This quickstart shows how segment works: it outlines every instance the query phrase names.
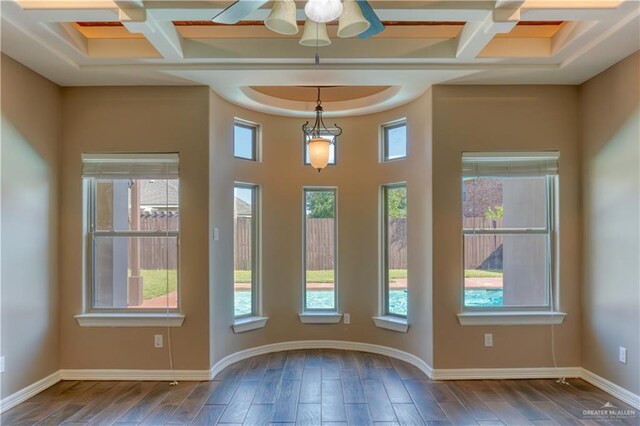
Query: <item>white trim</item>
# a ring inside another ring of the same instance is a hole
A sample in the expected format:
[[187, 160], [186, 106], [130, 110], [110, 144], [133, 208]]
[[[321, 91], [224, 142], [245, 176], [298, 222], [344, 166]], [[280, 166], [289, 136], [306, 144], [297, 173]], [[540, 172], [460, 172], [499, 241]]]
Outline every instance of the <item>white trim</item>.
[[221, 359], [212, 366], [210, 372], [210, 378], [212, 379], [225, 368], [230, 365], [248, 358], [269, 353], [293, 350], [312, 349], [327, 349], [350, 350], [374, 353], [398, 359], [404, 361], [413, 365], [422, 371], [427, 377], [431, 377], [433, 370], [425, 361], [413, 354], [396, 349], [384, 346], [366, 343], [346, 341], [326, 340], [308, 340], [306, 341], [295, 341], [275, 343], [248, 349], [231, 354]]
[[342, 314], [334, 312], [307, 312], [299, 314], [300, 322], [307, 324], [332, 324], [339, 323], [342, 317]]
[[11, 408], [25, 401], [62, 380], [60, 371], [56, 371], [50, 375], [4, 398], [0, 402], [0, 414]]
[[236, 334], [258, 329], [265, 327], [268, 319], [268, 317], [256, 316], [241, 318], [234, 321], [234, 323], [232, 326], [233, 330]]
[[626, 403], [640, 410], [640, 396], [588, 370], [582, 368], [581, 378], [593, 385]]
[[64, 369], [59, 371], [63, 380], [100, 380], [107, 381], [111, 380], [128, 381], [169, 381], [173, 380], [196, 381], [205, 381], [209, 380], [209, 371], [205, 370], [149, 370], [127, 369]]
[[503, 326], [518, 325], [556, 325], [561, 324], [566, 316], [566, 313], [555, 311], [494, 311], [488, 312], [478, 311], [458, 313], [457, 315], [460, 325], [465, 326], [490, 325], [499, 325]]
[[185, 319], [184, 315], [177, 313], [87, 313], [74, 316], [81, 327], [181, 327]]
[[556, 368], [551, 367], [547, 368], [480, 368], [458, 369], [433, 369], [432, 380], [476, 380], [499, 379], [532, 379], [555, 378], [563, 377], [568, 378], [574, 378], [581, 377], [581, 367], [560, 367]]
[[374, 322], [377, 327], [389, 330], [403, 333], [407, 333], [409, 326], [407, 319], [390, 316], [379, 316], [372, 318]]

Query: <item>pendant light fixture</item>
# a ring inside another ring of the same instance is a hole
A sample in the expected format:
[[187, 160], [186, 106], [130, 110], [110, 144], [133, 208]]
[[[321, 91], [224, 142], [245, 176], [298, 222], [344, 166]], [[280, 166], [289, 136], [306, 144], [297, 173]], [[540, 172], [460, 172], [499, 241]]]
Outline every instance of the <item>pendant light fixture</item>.
[[342, 128], [334, 124], [334, 129], [328, 129], [324, 123], [323, 118], [323, 112], [322, 103], [320, 95], [320, 87], [317, 87], [317, 98], [315, 112], [315, 123], [310, 128], [308, 120], [302, 127], [303, 133], [308, 140], [307, 143], [311, 166], [319, 172], [328, 165], [331, 145], [335, 143], [335, 137], [342, 135]]
[[308, 0], [305, 6], [305, 15], [315, 22], [326, 23], [338, 19], [343, 10], [343, 6], [341, 0]]

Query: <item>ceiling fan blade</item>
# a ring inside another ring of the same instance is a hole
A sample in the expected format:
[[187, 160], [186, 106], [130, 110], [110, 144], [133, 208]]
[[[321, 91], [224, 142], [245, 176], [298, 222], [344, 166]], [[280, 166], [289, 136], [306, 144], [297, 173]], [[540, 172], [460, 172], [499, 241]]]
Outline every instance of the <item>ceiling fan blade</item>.
[[238, 0], [211, 19], [214, 23], [228, 24], [235, 24], [250, 14], [258, 9], [269, 0]]
[[359, 5], [364, 16], [367, 21], [371, 24], [368, 30], [364, 32], [359, 35], [360, 38], [368, 38], [381, 32], [384, 31], [385, 27], [367, 0], [357, 0], [357, 4]]

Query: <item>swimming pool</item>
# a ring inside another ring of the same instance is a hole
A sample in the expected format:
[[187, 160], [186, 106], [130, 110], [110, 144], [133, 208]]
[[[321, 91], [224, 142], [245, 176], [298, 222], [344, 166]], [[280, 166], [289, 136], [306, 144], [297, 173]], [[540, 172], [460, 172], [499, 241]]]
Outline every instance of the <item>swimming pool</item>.
[[[469, 289], [465, 291], [465, 302], [466, 306], [499, 306], [503, 304], [503, 291], [500, 289]], [[333, 296], [332, 291], [314, 290], [310, 290], [307, 296], [310, 307], [321, 309], [331, 307]], [[391, 290], [389, 303], [390, 305], [390, 311], [402, 315], [406, 315], [407, 309], [407, 294], [405, 290]], [[235, 293], [236, 302], [235, 305], [235, 316], [251, 314], [251, 301], [250, 292], [246, 291], [239, 291]]]

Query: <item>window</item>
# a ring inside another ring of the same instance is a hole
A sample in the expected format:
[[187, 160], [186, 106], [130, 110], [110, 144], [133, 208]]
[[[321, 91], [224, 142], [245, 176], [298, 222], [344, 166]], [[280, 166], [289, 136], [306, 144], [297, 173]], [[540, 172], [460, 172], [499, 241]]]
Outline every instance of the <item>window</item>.
[[400, 185], [388, 185], [382, 187], [382, 209], [383, 213], [382, 234], [383, 245], [382, 250], [383, 281], [384, 299], [383, 314], [407, 318], [407, 198], [406, 185]]
[[468, 310], [479, 309], [531, 309], [550, 308], [552, 304], [553, 251], [554, 213], [557, 173], [557, 153], [510, 153], [492, 154], [464, 153], [463, 158], [463, 197], [462, 206], [464, 261], [464, 308]]
[[236, 121], [234, 125], [234, 157], [244, 159], [255, 161], [257, 160], [257, 126], [242, 122]]
[[336, 236], [337, 232], [336, 211], [336, 189], [317, 189], [304, 189], [304, 257], [304, 310], [336, 310]]
[[88, 253], [90, 261], [89, 287], [90, 310], [142, 310], [146, 311], [178, 309], [179, 216], [178, 154], [115, 155], [83, 155], [83, 176], [87, 190], [88, 232]]
[[259, 245], [258, 236], [258, 211], [259, 189], [256, 185], [236, 184], [234, 192], [234, 314], [236, 318], [258, 315], [258, 249]]
[[[337, 137], [330, 135], [326, 133], [322, 133], [321, 137], [334, 141], [330, 146], [329, 150], [329, 160], [328, 165], [336, 165], [336, 155]], [[304, 141], [304, 165], [310, 165], [309, 148], [307, 142], [312, 138], [309, 136], [305, 136]]]
[[406, 121], [396, 123], [383, 126], [383, 161], [386, 161], [404, 158], [407, 156], [407, 134]]

